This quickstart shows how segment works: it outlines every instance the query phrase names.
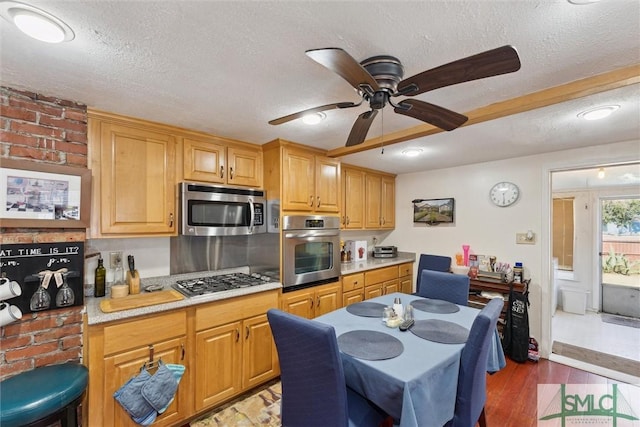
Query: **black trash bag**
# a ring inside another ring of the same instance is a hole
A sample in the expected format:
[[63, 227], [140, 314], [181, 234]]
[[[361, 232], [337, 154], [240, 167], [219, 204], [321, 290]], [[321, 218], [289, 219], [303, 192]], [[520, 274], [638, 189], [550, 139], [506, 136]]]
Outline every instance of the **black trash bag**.
[[506, 314], [502, 344], [505, 355], [517, 362], [521, 363], [527, 361], [529, 349], [529, 332], [528, 309], [529, 304], [528, 295], [528, 289], [529, 281], [523, 281], [524, 287], [524, 292], [519, 292], [513, 289], [513, 282], [510, 287], [508, 306]]

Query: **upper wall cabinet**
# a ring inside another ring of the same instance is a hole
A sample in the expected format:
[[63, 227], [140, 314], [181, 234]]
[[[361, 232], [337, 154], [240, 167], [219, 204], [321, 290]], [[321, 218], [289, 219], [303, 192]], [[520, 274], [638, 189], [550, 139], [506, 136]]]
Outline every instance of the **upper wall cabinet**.
[[230, 145], [229, 141], [219, 138], [205, 138], [183, 137], [183, 180], [254, 187], [261, 188], [263, 172], [262, 159], [262, 153], [260, 148], [247, 145]]
[[282, 211], [310, 213], [339, 213], [340, 205], [340, 161], [323, 156], [323, 151], [282, 140], [275, 140], [263, 146], [266, 169], [265, 178], [265, 187], [269, 199], [280, 199]]
[[121, 237], [125, 235], [174, 235], [176, 230], [175, 166], [176, 144], [175, 138], [170, 133], [149, 125], [143, 121], [89, 111], [89, 150], [93, 181], [91, 226], [88, 237]]
[[342, 216], [342, 229], [395, 229], [395, 176], [393, 175], [343, 164], [343, 187]]

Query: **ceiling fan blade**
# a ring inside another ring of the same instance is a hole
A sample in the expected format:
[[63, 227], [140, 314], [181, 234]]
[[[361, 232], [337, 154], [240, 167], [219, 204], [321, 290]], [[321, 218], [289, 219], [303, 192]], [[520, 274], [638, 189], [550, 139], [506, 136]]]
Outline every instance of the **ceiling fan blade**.
[[394, 111], [397, 113], [412, 117], [438, 127], [447, 131], [453, 130], [465, 123], [469, 119], [466, 116], [436, 105], [413, 99], [409, 99], [402, 101], [395, 106]]
[[368, 85], [374, 92], [380, 89], [377, 82], [366, 69], [344, 50], [340, 48], [325, 48], [309, 50], [305, 52], [309, 57], [325, 67], [339, 75], [353, 86], [357, 90], [361, 90], [360, 85]]
[[363, 113], [359, 115], [354, 124], [347, 140], [346, 145], [347, 147], [361, 144], [365, 139], [371, 125], [378, 112], [377, 110], [371, 110]]
[[515, 49], [511, 46], [507, 45], [452, 62], [433, 69], [428, 70], [403, 80], [399, 83], [396, 94], [408, 96], [412, 96], [443, 87], [474, 80], [514, 72], [520, 69], [521, 65], [519, 57]]
[[302, 117], [306, 115], [328, 110], [335, 109], [349, 108], [356, 107], [361, 105], [362, 101], [356, 104], [352, 102], [342, 102], [330, 104], [325, 105], [304, 110], [285, 116], [267, 122], [272, 125], [277, 125], [285, 123]]

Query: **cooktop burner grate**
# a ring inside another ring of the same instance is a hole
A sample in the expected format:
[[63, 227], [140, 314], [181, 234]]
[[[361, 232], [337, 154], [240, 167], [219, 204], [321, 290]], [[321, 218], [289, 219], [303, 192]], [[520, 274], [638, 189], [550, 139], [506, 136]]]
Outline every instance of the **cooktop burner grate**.
[[243, 288], [269, 283], [275, 281], [269, 277], [261, 275], [257, 273], [250, 274], [240, 273], [233, 273], [231, 274], [217, 275], [177, 281], [172, 287], [188, 297], [202, 295], [217, 292]]

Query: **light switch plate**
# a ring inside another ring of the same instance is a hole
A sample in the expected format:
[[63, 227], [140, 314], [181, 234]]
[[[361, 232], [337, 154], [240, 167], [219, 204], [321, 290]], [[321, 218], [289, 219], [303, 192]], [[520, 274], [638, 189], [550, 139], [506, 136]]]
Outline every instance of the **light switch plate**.
[[536, 242], [536, 237], [535, 233], [531, 233], [531, 237], [529, 240], [527, 237], [527, 233], [516, 233], [516, 244], [535, 244]]

